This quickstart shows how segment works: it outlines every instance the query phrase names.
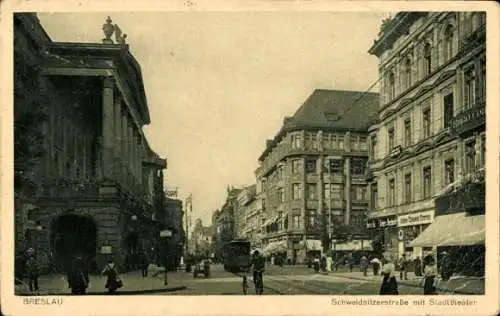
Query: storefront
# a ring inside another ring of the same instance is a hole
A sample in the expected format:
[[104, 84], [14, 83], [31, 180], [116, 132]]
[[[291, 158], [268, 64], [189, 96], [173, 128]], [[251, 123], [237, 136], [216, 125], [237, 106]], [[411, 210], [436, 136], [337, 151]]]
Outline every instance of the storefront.
[[407, 214], [398, 216], [397, 224], [398, 230], [398, 257], [405, 253], [408, 259], [413, 259], [418, 257], [422, 258], [423, 253], [431, 252], [433, 247], [413, 247], [410, 243], [426, 229], [434, 220], [434, 209], [425, 211]]
[[[366, 226], [368, 230], [371, 240], [377, 239], [381, 239], [382, 246], [384, 251], [389, 253], [394, 256], [397, 256], [398, 252], [398, 245], [399, 241], [398, 236], [398, 228], [397, 226], [398, 222], [396, 216], [390, 216], [386, 217], [383, 217], [372, 219], [367, 222]], [[377, 248], [372, 250], [377, 252]]]

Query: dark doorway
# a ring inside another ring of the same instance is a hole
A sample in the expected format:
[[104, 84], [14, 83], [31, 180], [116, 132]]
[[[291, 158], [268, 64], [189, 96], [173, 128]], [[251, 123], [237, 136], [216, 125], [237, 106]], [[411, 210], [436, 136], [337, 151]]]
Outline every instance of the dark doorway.
[[77, 256], [82, 256], [85, 262], [89, 264], [88, 268], [92, 270], [96, 269], [96, 258], [97, 230], [96, 225], [92, 218], [73, 214], [64, 214], [53, 220], [51, 228], [51, 249], [53, 256], [54, 263], [58, 271], [66, 271], [72, 260]]
[[139, 240], [139, 234], [135, 231], [131, 231], [125, 239], [126, 249], [126, 254], [125, 263], [127, 270], [133, 270], [138, 269], [141, 251]]

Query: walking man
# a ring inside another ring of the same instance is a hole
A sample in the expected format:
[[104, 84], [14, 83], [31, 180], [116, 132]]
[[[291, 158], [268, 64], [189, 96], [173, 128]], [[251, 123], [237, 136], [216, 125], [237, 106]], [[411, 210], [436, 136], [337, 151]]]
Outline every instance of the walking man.
[[399, 265], [400, 267], [400, 280], [408, 280], [407, 275], [407, 266], [408, 262], [406, 258], [406, 254], [403, 254], [401, 258], [400, 259]]
[[27, 256], [26, 267], [29, 286], [31, 292], [40, 290], [39, 289], [38, 282], [38, 264], [35, 257], [33, 248], [29, 248], [27, 252]]

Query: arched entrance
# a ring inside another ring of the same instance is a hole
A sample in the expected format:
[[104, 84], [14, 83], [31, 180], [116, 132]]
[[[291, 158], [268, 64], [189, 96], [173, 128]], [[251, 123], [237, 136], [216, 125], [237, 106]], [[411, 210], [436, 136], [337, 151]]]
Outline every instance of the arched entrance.
[[90, 217], [82, 216], [74, 214], [64, 214], [52, 220], [51, 231], [51, 251], [53, 255], [54, 263], [59, 271], [66, 271], [69, 263], [76, 256], [82, 256], [85, 262], [89, 263], [89, 269], [93, 270], [96, 269], [97, 228], [94, 220]]
[[126, 251], [125, 263], [127, 270], [131, 270], [138, 269], [140, 257], [139, 256], [142, 250], [140, 246], [139, 233], [136, 231], [130, 231], [125, 239]]

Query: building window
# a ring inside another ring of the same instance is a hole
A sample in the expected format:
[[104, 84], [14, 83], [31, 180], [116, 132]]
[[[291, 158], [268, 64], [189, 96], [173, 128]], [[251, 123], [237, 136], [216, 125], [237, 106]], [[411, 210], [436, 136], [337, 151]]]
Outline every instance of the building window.
[[300, 229], [300, 215], [293, 215], [292, 220], [292, 225], [293, 229]]
[[342, 195], [342, 190], [340, 185], [336, 184], [331, 184], [331, 194], [332, 200], [336, 200], [338, 201], [343, 200]]
[[376, 209], [377, 207], [378, 209], [378, 189], [377, 184], [376, 182], [372, 184], [371, 189], [372, 187], [371, 201], [372, 207]]
[[308, 200], [317, 200], [317, 186], [318, 185], [309, 183], [308, 185], [307, 183], [307, 196]]
[[455, 168], [453, 159], [448, 159], [450, 160], [445, 161], [445, 185], [448, 185], [454, 182], [455, 181], [455, 177], [454, 172], [455, 172], [454, 168]]
[[389, 180], [388, 201], [388, 206], [394, 206], [395, 204], [395, 178], [394, 180], [393, 178]]
[[470, 141], [466, 143], [465, 148], [465, 162], [466, 172], [469, 173], [473, 172], [475, 169], [476, 152], [475, 145], [476, 145], [475, 141]]
[[362, 214], [353, 214], [352, 216], [351, 214], [350, 222], [352, 226], [358, 227], [362, 227], [364, 223], [363, 224], [364, 219]]
[[358, 142], [359, 140], [359, 149], [363, 151], [367, 151], [367, 138], [365, 137], [359, 137]]
[[404, 189], [405, 195], [405, 202], [408, 203], [412, 201], [412, 177], [411, 173], [409, 173], [405, 175], [405, 191]]
[[466, 109], [472, 107], [474, 103], [475, 99], [476, 80], [475, 75], [475, 70], [471, 66], [464, 74], [464, 106]]
[[316, 224], [317, 211], [315, 210], [308, 210], [308, 221], [309, 227], [314, 227]]
[[448, 25], [444, 33], [444, 45], [443, 49], [444, 57], [444, 61], [446, 61], [453, 57], [453, 41], [454, 29], [452, 25]]
[[444, 128], [452, 127], [451, 126], [451, 122], [454, 115], [454, 108], [453, 93], [448, 93], [444, 98]]
[[411, 59], [412, 58], [408, 57], [405, 62], [404, 69], [405, 80], [405, 84], [407, 89], [411, 87], [412, 81], [411, 75], [412, 73], [412, 64]]
[[388, 145], [389, 153], [395, 146], [395, 132], [394, 127], [390, 127], [388, 130]]
[[316, 173], [316, 159], [312, 158], [308, 158], [306, 161], [306, 172], [309, 173]]
[[294, 159], [296, 160], [292, 160], [292, 173], [297, 174], [295, 173], [300, 173], [301, 171], [301, 160], [299, 159]]
[[412, 136], [411, 121], [410, 119], [406, 119], [404, 122], [404, 136], [405, 146], [410, 146], [412, 142]]
[[302, 139], [301, 135], [297, 134], [295, 134], [291, 136], [292, 140], [292, 148], [301, 148], [302, 146]]
[[365, 196], [365, 187], [363, 186], [357, 185], [353, 185], [351, 189], [351, 193], [353, 200], [358, 201], [365, 201], [366, 197]]
[[301, 198], [301, 184], [295, 183], [293, 185], [292, 183], [293, 193], [293, 200], [300, 200]]
[[388, 86], [388, 97], [389, 101], [393, 100], [395, 97], [395, 77], [393, 72], [391, 72], [389, 73]]
[[432, 70], [432, 49], [430, 44], [428, 43], [426, 43], [424, 47], [424, 75], [426, 76], [431, 74]]
[[342, 173], [343, 171], [343, 160], [335, 159], [329, 159], [328, 162], [327, 167], [328, 165], [328, 172], [333, 173]]
[[423, 130], [424, 138], [427, 138], [431, 136], [431, 115], [430, 108], [426, 108], [423, 112]]
[[282, 203], [286, 202], [285, 201], [285, 198], [284, 193], [282, 188], [278, 188], [277, 193], [279, 202]]
[[375, 156], [377, 143], [377, 137], [376, 135], [372, 135], [370, 139], [370, 158], [373, 160], [375, 160]]
[[423, 194], [425, 199], [428, 198], [430, 198], [432, 193], [432, 180], [431, 167], [425, 167], [423, 170]]
[[366, 161], [363, 159], [359, 159], [353, 158], [350, 166], [351, 170], [351, 174], [360, 175], [364, 175], [365, 173], [366, 165]]
[[343, 150], [344, 148], [344, 137], [340, 136], [337, 136], [337, 145], [339, 150]]
[[484, 101], [486, 98], [486, 61], [484, 58], [481, 62], [480, 66], [481, 68], [481, 85], [480, 96], [482, 101]]

